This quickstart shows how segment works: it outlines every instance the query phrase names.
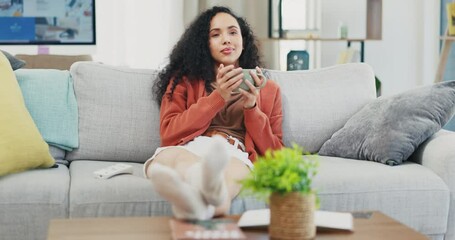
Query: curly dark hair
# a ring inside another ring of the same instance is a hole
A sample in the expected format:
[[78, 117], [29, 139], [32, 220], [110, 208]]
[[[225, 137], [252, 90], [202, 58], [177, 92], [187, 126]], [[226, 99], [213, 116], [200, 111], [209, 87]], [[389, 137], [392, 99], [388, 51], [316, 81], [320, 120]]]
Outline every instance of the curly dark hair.
[[160, 105], [167, 88], [173, 78], [173, 81], [170, 95], [166, 96], [172, 99], [172, 95], [177, 84], [181, 81], [184, 75], [191, 81], [197, 81], [201, 79], [205, 82], [205, 88], [207, 92], [212, 92], [211, 82], [215, 81], [216, 75], [214, 67], [215, 62], [211, 55], [209, 47], [209, 37], [210, 23], [212, 19], [216, 14], [221, 12], [229, 14], [236, 19], [240, 27], [243, 41], [244, 49], [239, 59], [239, 66], [243, 68], [254, 68], [262, 65], [260, 58], [256, 39], [248, 23], [242, 18], [237, 16], [227, 7], [216, 6], [202, 13], [191, 23], [173, 49], [170, 55], [168, 65], [159, 73], [159, 77], [154, 84], [153, 89], [157, 103]]

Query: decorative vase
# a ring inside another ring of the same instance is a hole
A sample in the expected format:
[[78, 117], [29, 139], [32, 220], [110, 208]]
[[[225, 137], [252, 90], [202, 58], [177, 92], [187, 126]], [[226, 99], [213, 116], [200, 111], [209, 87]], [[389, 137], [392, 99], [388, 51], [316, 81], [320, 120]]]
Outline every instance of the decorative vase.
[[273, 193], [270, 197], [270, 216], [269, 235], [271, 239], [313, 239], [316, 234], [316, 228], [314, 220], [314, 217], [316, 205], [316, 198], [315, 194], [290, 193], [285, 195], [281, 195], [277, 193]]

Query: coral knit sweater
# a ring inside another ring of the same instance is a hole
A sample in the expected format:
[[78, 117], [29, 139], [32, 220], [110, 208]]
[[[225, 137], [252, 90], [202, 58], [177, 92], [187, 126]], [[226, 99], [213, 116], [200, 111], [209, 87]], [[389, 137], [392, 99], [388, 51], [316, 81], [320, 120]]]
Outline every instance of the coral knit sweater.
[[[216, 114], [224, 107], [225, 101], [217, 91], [207, 94], [203, 81], [195, 81], [191, 82], [184, 77], [183, 80], [176, 86], [171, 101], [167, 96], [170, 92], [170, 83], [162, 100], [160, 112], [160, 124], [161, 146], [168, 146], [183, 145], [201, 135], [207, 130]], [[244, 122], [246, 130], [245, 139], [245, 147], [251, 161], [254, 161], [258, 155], [263, 155], [267, 149], [278, 149], [283, 147], [282, 134], [282, 108], [281, 95], [279, 87], [275, 82], [269, 80], [264, 88], [260, 90], [255, 107], [248, 109], [244, 109]]]

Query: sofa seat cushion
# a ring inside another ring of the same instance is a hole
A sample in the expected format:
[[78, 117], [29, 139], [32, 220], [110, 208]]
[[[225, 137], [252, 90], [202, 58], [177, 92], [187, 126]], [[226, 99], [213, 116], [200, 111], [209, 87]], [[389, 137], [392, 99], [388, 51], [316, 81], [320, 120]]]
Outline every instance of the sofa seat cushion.
[[408, 162], [398, 166], [389, 166], [372, 162], [332, 157], [321, 157], [318, 173], [314, 181], [314, 185], [320, 197], [322, 210], [343, 211], [378, 210], [422, 233], [429, 235], [446, 233], [449, 204], [449, 191], [447, 185], [432, 171], [416, 163]]
[[238, 194], [237, 197], [232, 200], [231, 204], [231, 208], [229, 214], [234, 215], [238, 215], [248, 210], [263, 209], [268, 207], [265, 202], [265, 201], [258, 199], [257, 197], [251, 196], [244, 194]]
[[0, 178], [0, 239], [46, 239], [47, 234], [48, 222], [51, 219], [68, 217], [68, 199], [70, 178], [68, 168], [59, 164], [58, 168], [42, 169], [36, 169], [9, 175]]
[[[70, 217], [103, 217], [126, 216], [151, 216], [172, 215], [171, 205], [154, 191], [150, 181], [143, 176], [143, 164], [127, 162], [134, 167], [132, 176], [128, 174], [115, 176], [107, 180], [97, 179], [93, 176], [93, 171], [115, 164], [115, 162], [99, 161], [89, 161], [79, 160], [77, 161], [72, 161], [70, 165], [71, 182], [70, 199]], [[247, 210], [266, 208], [265, 203], [252, 197], [239, 196], [233, 202], [231, 209], [231, 214], [239, 214]]]
[[118, 175], [106, 180], [94, 178], [93, 172], [102, 168], [115, 164], [117, 162], [101, 161], [91, 161], [80, 160], [76, 161], [72, 161], [70, 165], [71, 182], [70, 197], [70, 217], [103, 217], [126, 216], [150, 216], [171, 215], [170, 205], [154, 191], [150, 182], [143, 175], [143, 164], [135, 163], [126, 163], [133, 166], [133, 174]]

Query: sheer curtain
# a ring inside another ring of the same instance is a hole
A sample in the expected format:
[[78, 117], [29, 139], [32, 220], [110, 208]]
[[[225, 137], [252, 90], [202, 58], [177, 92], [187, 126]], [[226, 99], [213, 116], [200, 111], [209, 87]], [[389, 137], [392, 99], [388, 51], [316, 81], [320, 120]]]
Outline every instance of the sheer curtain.
[[93, 56], [95, 61], [99, 61], [108, 64], [119, 66], [127, 66], [135, 68], [160, 68], [167, 62], [167, 58], [172, 48], [182, 33], [184, 28], [183, 15], [183, 0], [133, 0], [96, 0], [96, 7], [97, 31], [97, 48], [96, 52]]

